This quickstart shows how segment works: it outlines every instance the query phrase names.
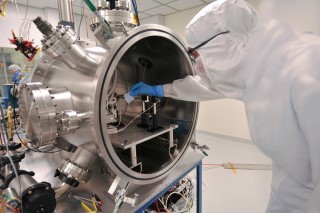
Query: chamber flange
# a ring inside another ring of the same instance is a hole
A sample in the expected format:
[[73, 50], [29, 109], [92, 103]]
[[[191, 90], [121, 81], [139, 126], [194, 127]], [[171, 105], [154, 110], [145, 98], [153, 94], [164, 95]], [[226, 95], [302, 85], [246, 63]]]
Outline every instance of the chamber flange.
[[24, 126], [26, 132], [26, 136], [34, 146], [39, 147], [55, 144], [57, 137], [65, 135], [70, 133], [74, 133], [79, 127], [80, 120], [77, 113], [73, 110], [72, 97], [71, 93], [69, 92], [67, 88], [48, 88], [43, 84], [39, 82], [34, 82], [32, 83], [26, 83], [21, 86], [19, 90], [19, 99], [20, 103], [19, 108], [20, 117]]

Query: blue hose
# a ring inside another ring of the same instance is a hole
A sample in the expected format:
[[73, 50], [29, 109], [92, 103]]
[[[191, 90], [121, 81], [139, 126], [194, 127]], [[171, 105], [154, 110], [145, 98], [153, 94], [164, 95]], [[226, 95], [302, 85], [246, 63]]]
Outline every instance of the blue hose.
[[134, 0], [131, 0], [131, 1], [135, 12], [136, 18], [137, 16], [138, 26], [140, 26], [140, 20], [139, 19], [137, 7]]

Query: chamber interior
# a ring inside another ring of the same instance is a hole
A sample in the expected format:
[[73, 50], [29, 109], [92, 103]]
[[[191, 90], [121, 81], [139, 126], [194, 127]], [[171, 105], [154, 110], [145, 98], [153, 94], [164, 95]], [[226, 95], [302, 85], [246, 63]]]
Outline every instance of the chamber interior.
[[174, 80], [183, 78], [187, 75], [192, 74], [192, 69], [187, 57], [182, 49], [169, 39], [161, 36], [150, 36], [142, 39], [132, 45], [123, 55], [118, 63], [108, 88], [104, 92], [108, 93], [108, 97], [106, 101], [105, 114], [109, 137], [118, 158], [128, 167], [133, 171], [143, 174], [150, 174], [158, 172], [180, 157], [184, 151], [191, 136], [196, 114], [197, 107], [195, 103], [176, 100], [169, 98], [161, 98], [141, 95], [136, 97], [134, 101], [129, 104], [126, 103], [123, 96], [136, 83], [142, 81], [150, 85], [160, 85], [173, 82]]

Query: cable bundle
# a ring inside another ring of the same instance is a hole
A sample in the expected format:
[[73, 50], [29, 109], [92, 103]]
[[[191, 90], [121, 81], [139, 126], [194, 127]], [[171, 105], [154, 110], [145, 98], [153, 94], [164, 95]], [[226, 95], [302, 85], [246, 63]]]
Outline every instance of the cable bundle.
[[193, 205], [194, 193], [193, 182], [192, 184], [191, 178], [187, 177], [186, 177], [181, 180], [167, 192], [157, 200], [156, 201], [153, 205], [148, 208], [145, 212], [152, 213], [185, 213], [190, 212], [191, 209]]

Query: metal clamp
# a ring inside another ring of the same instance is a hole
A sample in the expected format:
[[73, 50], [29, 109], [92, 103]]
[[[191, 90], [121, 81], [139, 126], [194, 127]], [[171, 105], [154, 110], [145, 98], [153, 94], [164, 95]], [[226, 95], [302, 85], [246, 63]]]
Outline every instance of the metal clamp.
[[77, 114], [78, 113], [72, 110], [70, 110], [62, 113], [64, 115], [59, 119], [59, 123], [64, 131], [71, 132], [75, 132], [75, 130], [79, 129], [79, 126], [80, 120]]
[[61, 173], [66, 175], [69, 179], [71, 178], [77, 181], [82, 182], [87, 182], [90, 178], [92, 173], [91, 171], [81, 167], [81, 166], [73, 162], [67, 158], [65, 159], [64, 159], [62, 164], [58, 170], [60, 173], [60, 174], [58, 172], [56, 176], [60, 176]]
[[118, 189], [116, 193], [115, 202], [115, 207], [113, 213], [115, 213], [119, 210], [120, 206], [124, 203], [128, 203], [129, 204], [133, 207], [135, 207], [138, 201], [139, 194], [134, 194], [134, 198], [127, 197], [125, 196], [126, 192], [126, 189], [121, 188], [123, 189]]
[[108, 191], [109, 194], [114, 195], [115, 207], [113, 213], [115, 213], [119, 210], [120, 206], [124, 203], [128, 203], [129, 204], [133, 207], [135, 207], [138, 201], [138, 199], [139, 195], [137, 194], [134, 195], [134, 198], [126, 197], [125, 195], [127, 191], [128, 183], [127, 181], [121, 180], [122, 179], [118, 176], [117, 176], [110, 187]]
[[192, 148], [192, 149], [196, 150], [194, 149], [198, 149], [206, 156], [208, 156], [207, 152], [204, 150], [209, 150], [209, 147], [205, 145], [201, 146], [196, 142], [194, 141], [190, 143], [190, 145]]

